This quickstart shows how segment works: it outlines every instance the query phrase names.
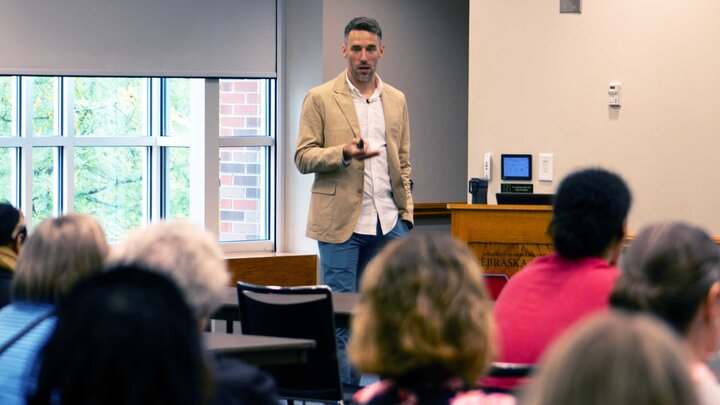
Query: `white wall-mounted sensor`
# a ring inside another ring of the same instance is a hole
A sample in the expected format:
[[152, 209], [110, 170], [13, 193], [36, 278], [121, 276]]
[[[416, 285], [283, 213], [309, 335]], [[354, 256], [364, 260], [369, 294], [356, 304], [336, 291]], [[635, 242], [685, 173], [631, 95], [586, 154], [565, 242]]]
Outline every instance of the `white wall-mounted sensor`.
[[483, 177], [487, 180], [491, 180], [492, 157], [491, 153], [485, 153], [484, 155], [483, 170]]
[[608, 89], [608, 102], [610, 107], [620, 107], [621, 105], [622, 87], [622, 83], [618, 82], [610, 82]]

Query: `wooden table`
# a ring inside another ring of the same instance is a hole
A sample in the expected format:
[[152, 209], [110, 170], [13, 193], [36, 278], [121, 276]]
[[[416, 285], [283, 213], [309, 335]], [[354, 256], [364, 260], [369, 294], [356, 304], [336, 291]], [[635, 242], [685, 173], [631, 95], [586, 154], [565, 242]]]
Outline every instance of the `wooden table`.
[[282, 364], [295, 364], [307, 361], [307, 351], [315, 347], [315, 340], [248, 335], [216, 333], [203, 332], [203, 338], [206, 351], [213, 353], [227, 355], [238, 358], [248, 363], [259, 366]]
[[[360, 299], [359, 293], [345, 292], [332, 292], [332, 297], [335, 323], [336, 327], [349, 327], [351, 316]], [[226, 333], [233, 333], [232, 321], [239, 321], [239, 315], [237, 295], [237, 290], [233, 286], [226, 289], [221, 307], [210, 318], [214, 320], [223, 320], [227, 322], [226, 327]]]

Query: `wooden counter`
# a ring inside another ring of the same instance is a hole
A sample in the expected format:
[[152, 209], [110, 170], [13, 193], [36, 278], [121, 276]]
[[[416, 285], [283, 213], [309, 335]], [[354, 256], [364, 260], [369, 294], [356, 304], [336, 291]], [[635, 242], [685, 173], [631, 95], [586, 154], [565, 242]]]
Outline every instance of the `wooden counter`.
[[468, 243], [475, 254], [486, 273], [513, 275], [534, 257], [547, 254], [553, 250], [551, 237], [546, 232], [552, 216], [552, 206], [514, 205], [449, 204], [448, 205], [451, 214], [451, 232], [453, 236]]

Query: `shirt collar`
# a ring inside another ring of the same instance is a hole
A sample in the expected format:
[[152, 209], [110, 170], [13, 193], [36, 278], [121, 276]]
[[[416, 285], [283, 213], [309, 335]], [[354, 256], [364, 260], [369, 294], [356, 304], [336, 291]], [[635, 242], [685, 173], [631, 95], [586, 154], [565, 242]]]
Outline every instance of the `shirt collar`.
[[[347, 70], [346, 71], [345, 79], [352, 96], [359, 99], [364, 100], [365, 99], [360, 92], [352, 83], [349, 78]], [[376, 72], [375, 76], [376, 80], [376, 88], [370, 98], [371, 101], [381, 96], [383, 88], [383, 83], [379, 75]]]

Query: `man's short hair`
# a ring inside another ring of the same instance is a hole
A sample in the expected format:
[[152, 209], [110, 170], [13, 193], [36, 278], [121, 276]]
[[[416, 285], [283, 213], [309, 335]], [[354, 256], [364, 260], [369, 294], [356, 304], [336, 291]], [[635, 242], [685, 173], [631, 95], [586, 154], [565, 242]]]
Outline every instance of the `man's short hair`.
[[346, 26], [344, 32], [344, 36], [346, 40], [350, 32], [354, 30], [367, 31], [378, 36], [378, 39], [382, 40], [382, 31], [378, 23], [375, 19], [367, 17], [356, 17], [351, 20]]
[[561, 183], [555, 196], [553, 206], [553, 217], [549, 229], [556, 250], [560, 256], [573, 259], [591, 257], [601, 257], [613, 241], [620, 240], [623, 236], [623, 226], [631, 204], [631, 193], [623, 179], [616, 174], [600, 168], [590, 168], [571, 173]]

